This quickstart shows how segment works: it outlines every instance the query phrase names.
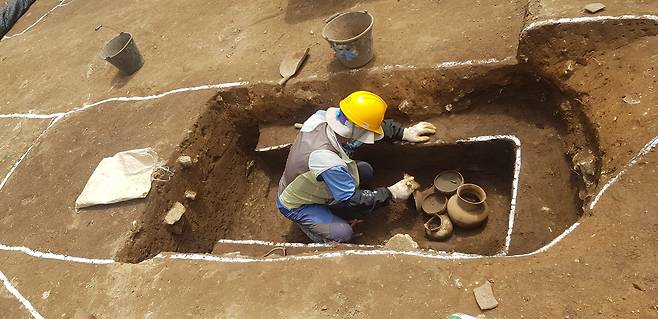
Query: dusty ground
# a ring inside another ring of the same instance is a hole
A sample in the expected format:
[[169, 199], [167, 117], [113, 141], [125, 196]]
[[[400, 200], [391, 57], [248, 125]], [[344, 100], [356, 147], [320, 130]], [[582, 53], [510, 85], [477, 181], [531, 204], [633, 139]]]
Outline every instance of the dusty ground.
[[32, 143], [43, 131], [48, 125], [51, 120], [21, 119], [0, 119], [0, 133], [3, 137], [0, 147], [0, 175], [5, 176], [9, 171], [17, 160], [21, 157]]
[[[642, 22], [650, 28], [635, 30], [624, 21], [576, 28], [571, 37], [565, 38], [570, 26], [544, 31], [547, 41], [532, 42], [539, 55], [530, 55], [528, 68], [582, 103], [572, 104], [590, 124], [601, 150], [602, 174], [597, 190], [624, 169], [622, 177], [606, 191], [592, 211], [588, 210], [575, 231], [545, 253], [524, 257], [451, 261], [399, 255], [362, 256], [354, 255], [312, 260], [244, 263], [154, 259], [135, 264], [90, 265], [35, 257], [0, 249], [0, 270], [42, 316], [70, 318], [78, 310], [96, 314], [98, 318], [208, 317], [212, 318], [251, 317], [357, 318], [374, 317], [443, 317], [455, 311], [479, 314], [471, 289], [489, 279], [501, 306], [484, 314], [489, 318], [658, 318], [656, 211], [658, 154], [652, 151], [628, 169], [624, 166], [656, 133], [656, 56], [658, 40], [650, 35], [657, 22]], [[467, 5], [458, 1], [330, 1], [312, 5], [305, 1], [254, 1], [244, 5], [227, 2], [86, 2], [74, 0], [52, 12], [42, 23], [20, 36], [0, 41], [1, 114], [60, 112], [109, 97], [153, 94], [179, 87], [243, 80], [254, 82], [276, 80], [278, 60], [292, 47], [311, 46], [311, 58], [291, 87], [303, 88], [307, 80], [352, 78], [355, 85], [385, 84], [393, 75], [380, 73], [388, 65], [415, 65], [422, 69], [450, 61], [514, 58], [525, 19], [525, 1], [481, 1]], [[71, 205], [98, 161], [121, 150], [151, 146], [170, 164], [217, 90], [213, 89], [144, 101], [112, 102], [63, 118], [38, 139], [49, 119], [0, 119], [0, 170], [5, 173], [35, 140], [34, 147], [0, 191], [0, 244], [84, 257], [114, 258], [136, 232], [132, 221], [140, 218], [152, 199], [75, 213]], [[362, 71], [352, 75], [341, 70], [319, 36], [323, 16], [352, 8], [370, 10], [376, 17], [375, 49], [378, 57]], [[131, 78], [123, 78], [95, 55], [111, 32], [95, 33], [92, 28], [101, 23], [133, 31], [147, 60], [146, 66]], [[414, 77], [404, 77], [392, 86], [420, 86], [432, 95], [418, 100], [444, 99], [450, 84], [466, 88], [478, 72], [439, 69], [448, 80], [433, 83], [413, 82]], [[580, 1], [531, 1], [529, 21], [581, 16]], [[651, 1], [612, 1], [601, 15], [654, 14], [658, 10]], [[545, 203], [522, 183], [519, 196], [519, 224]], [[4, 288], [0, 293], [1, 318], [30, 317], [30, 313]], [[578, 38], [580, 34], [618, 28], [629, 32], [612, 45]], [[542, 154], [532, 149], [553, 145], [546, 129], [539, 129], [546, 137], [524, 140], [524, 158], [529, 162]], [[57, 2], [40, 0], [10, 35], [31, 24]], [[576, 195], [558, 184], [536, 187], [559, 205], [560, 192]], [[436, 123], [466, 121], [487, 113], [436, 117]], [[544, 242], [553, 238], [546, 233], [519, 233], [521, 241]], [[496, 125], [514, 127], [510, 119], [523, 111], [509, 111], [513, 115], [496, 117]], [[328, 90], [312, 100], [332, 101], [343, 92]], [[562, 229], [572, 220], [546, 217]], [[542, 170], [531, 170], [524, 164], [521, 180]], [[219, 153], [217, 160], [229, 161], [215, 144], [209, 148]], [[388, 99], [393, 92], [405, 90], [381, 86]], [[640, 101], [637, 105], [623, 102], [625, 95]], [[481, 127], [474, 125], [463, 129], [482, 133]], [[517, 62], [509, 61], [493, 68], [506, 68]], [[493, 80], [495, 71], [479, 69]], [[535, 124], [517, 130], [537, 131]], [[558, 51], [563, 42], [571, 51]]]

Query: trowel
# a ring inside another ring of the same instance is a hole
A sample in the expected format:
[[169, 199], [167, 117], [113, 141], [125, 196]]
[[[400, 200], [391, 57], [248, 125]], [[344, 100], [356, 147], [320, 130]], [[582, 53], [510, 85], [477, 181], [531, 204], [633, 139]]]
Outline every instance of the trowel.
[[301, 66], [308, 55], [309, 50], [307, 47], [304, 51], [300, 52], [294, 52], [289, 55], [281, 62], [280, 67], [280, 74], [283, 78], [277, 83], [280, 85], [284, 85], [291, 77], [295, 75]]

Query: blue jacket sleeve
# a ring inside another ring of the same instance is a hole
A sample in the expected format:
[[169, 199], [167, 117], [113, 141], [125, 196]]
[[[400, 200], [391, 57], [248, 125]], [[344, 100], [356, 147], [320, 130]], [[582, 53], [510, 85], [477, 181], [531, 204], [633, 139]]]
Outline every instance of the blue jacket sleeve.
[[342, 202], [351, 198], [354, 194], [356, 190], [356, 185], [354, 180], [345, 166], [335, 166], [326, 170], [320, 174], [319, 179], [324, 181], [336, 202]]
[[319, 175], [319, 180], [323, 180], [329, 189], [336, 202], [332, 207], [339, 209], [358, 210], [364, 213], [370, 213], [376, 208], [387, 205], [391, 197], [390, 191], [384, 187], [378, 188], [374, 190], [364, 190], [356, 189], [355, 181], [348, 172], [346, 166], [335, 166], [326, 170]]

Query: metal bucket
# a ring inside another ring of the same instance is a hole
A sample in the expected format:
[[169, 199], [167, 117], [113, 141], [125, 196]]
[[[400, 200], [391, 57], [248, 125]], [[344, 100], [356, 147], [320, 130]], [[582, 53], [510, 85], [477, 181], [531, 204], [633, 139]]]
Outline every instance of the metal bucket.
[[328, 41], [331, 47], [335, 52], [338, 59], [342, 64], [350, 68], [357, 68], [366, 64], [373, 58], [372, 39], [372, 29], [375, 18], [366, 11], [360, 11], [356, 12], [349, 12], [340, 14], [329, 20], [325, 26], [322, 33], [323, 37]]
[[101, 51], [101, 57], [109, 62], [116, 67], [122, 72], [128, 75], [133, 74], [143, 66], [144, 62], [143, 58], [131, 34], [129, 33], [122, 32], [107, 43]]

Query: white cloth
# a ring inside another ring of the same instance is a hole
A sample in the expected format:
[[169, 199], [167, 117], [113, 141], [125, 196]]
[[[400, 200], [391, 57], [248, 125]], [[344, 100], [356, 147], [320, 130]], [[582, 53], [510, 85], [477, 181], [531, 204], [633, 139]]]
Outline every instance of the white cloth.
[[152, 175], [157, 165], [157, 154], [150, 148], [144, 148], [120, 152], [111, 157], [105, 158], [98, 164], [75, 203], [76, 209], [102, 204], [107, 204], [120, 202], [133, 199], [146, 197], [150, 190], [152, 179]]

